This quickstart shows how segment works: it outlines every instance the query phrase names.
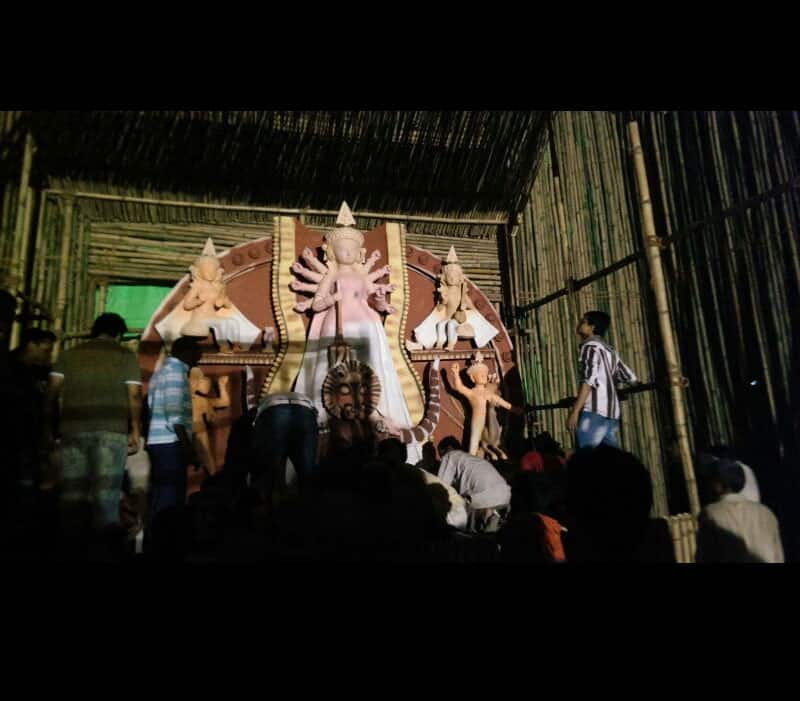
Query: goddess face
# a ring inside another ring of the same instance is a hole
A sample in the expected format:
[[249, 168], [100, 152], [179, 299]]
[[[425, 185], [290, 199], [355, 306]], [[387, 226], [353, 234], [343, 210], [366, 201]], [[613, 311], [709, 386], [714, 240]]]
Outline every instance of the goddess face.
[[334, 257], [339, 264], [349, 265], [360, 261], [361, 255], [361, 247], [358, 242], [351, 239], [342, 238], [335, 241], [333, 245]]
[[201, 256], [195, 263], [194, 268], [197, 277], [207, 281], [214, 281], [220, 268], [220, 264], [217, 259], [207, 256]]
[[448, 264], [444, 266], [444, 272], [443, 277], [447, 285], [457, 285], [463, 282], [464, 276], [460, 265], [456, 264]]

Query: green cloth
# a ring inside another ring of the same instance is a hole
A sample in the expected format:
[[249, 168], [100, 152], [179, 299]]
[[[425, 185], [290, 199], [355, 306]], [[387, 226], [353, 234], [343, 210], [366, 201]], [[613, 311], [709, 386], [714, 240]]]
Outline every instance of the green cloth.
[[[172, 292], [172, 287], [159, 286], [109, 285], [106, 298], [105, 311], [117, 313], [123, 318], [130, 329], [144, 329], [155, 311], [163, 301]], [[99, 305], [99, 291], [96, 298], [96, 309]]]
[[126, 382], [141, 383], [141, 373], [135, 354], [114, 341], [103, 339], [93, 339], [62, 353], [52, 372], [63, 375], [62, 406], [59, 425], [62, 436], [92, 431], [102, 431], [127, 434], [129, 426], [129, 404]]

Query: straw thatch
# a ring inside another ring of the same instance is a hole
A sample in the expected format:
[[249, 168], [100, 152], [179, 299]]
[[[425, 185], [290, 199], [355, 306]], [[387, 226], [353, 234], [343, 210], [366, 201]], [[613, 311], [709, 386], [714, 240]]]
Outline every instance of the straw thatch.
[[26, 112], [13, 116], [5, 141], [16, 143], [30, 130], [38, 144], [37, 171], [44, 177], [104, 182], [114, 186], [199, 194], [213, 200], [335, 210], [345, 198], [355, 211], [399, 212], [445, 212], [462, 216], [472, 213], [492, 213], [505, 218], [518, 210], [526, 197], [543, 138], [548, 112], [520, 111], [61, 111], [57, 112]]

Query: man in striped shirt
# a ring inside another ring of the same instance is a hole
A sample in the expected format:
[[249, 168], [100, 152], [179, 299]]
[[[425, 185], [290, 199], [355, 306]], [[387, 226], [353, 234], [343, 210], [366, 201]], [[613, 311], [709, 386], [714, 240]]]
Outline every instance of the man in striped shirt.
[[578, 395], [567, 421], [569, 431], [575, 431], [577, 448], [595, 447], [603, 443], [619, 449], [619, 436], [620, 403], [616, 388], [616, 384], [636, 384], [638, 379], [628, 366], [623, 363], [616, 351], [602, 339], [610, 323], [610, 315], [601, 311], [591, 311], [582, 316], [576, 331], [582, 340], [580, 351], [579, 370], [581, 383]]
[[151, 526], [158, 513], [168, 508], [180, 508], [184, 505], [186, 488], [186, 470], [188, 465], [197, 463], [191, 440], [192, 420], [192, 406], [189, 379], [189, 370], [198, 364], [202, 353], [195, 338], [181, 337], [173, 343], [171, 353], [162, 366], [152, 377], [148, 390], [148, 404], [150, 415], [147, 448], [151, 461], [151, 504], [149, 518]]

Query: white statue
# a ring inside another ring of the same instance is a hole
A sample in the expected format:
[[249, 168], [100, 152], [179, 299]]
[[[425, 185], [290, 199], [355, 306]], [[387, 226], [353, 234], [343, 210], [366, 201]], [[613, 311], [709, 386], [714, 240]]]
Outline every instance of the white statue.
[[156, 325], [156, 329], [167, 344], [181, 336], [206, 337], [211, 331], [223, 351], [230, 351], [234, 345], [241, 349], [249, 348], [263, 332], [240, 312], [227, 296], [222, 267], [216, 253], [212, 239], [209, 238], [202, 253], [190, 267], [191, 281], [189, 290], [181, 303]]
[[[297, 262], [291, 267], [294, 272], [309, 282], [293, 281], [292, 287], [294, 291], [313, 293], [313, 301], [299, 303], [295, 308], [301, 312], [311, 308], [314, 314], [309, 330], [303, 362], [297, 377], [294, 390], [312, 398], [317, 406], [320, 421], [325, 423], [327, 415], [322, 400], [322, 387], [329, 369], [328, 348], [337, 341], [337, 312], [340, 316], [338, 326], [344, 340], [359, 361], [369, 366], [379, 378], [382, 389], [377, 411], [391, 433], [398, 434], [400, 429], [413, 427], [407, 403], [402, 390], [379, 312], [390, 314], [396, 311], [387, 301], [385, 295], [395, 289], [394, 285], [376, 282], [391, 272], [388, 265], [371, 272], [380, 255], [376, 250], [365, 260], [364, 235], [355, 228], [355, 221], [347, 205], [343, 202], [336, 222], [337, 226], [326, 234], [324, 249], [326, 256], [325, 264], [319, 261], [308, 248], [302, 254], [307, 267]], [[410, 457], [422, 456], [415, 443], [409, 450]]]
[[409, 350], [419, 350], [432, 348], [454, 350], [458, 338], [472, 338], [478, 348], [486, 346], [499, 332], [474, 307], [469, 297], [467, 280], [459, 263], [454, 247], [452, 245], [437, 281], [437, 291], [438, 303], [429, 316], [413, 330], [417, 341], [408, 340], [406, 345]]

